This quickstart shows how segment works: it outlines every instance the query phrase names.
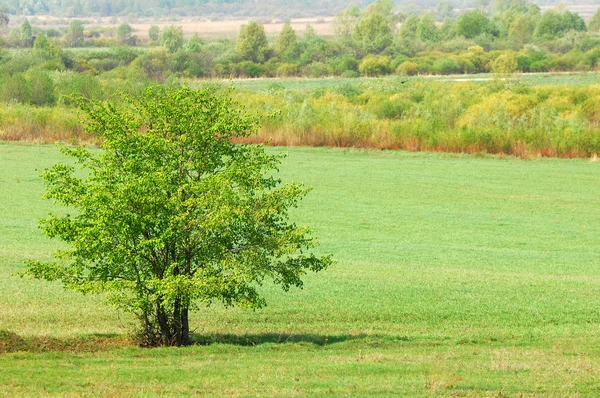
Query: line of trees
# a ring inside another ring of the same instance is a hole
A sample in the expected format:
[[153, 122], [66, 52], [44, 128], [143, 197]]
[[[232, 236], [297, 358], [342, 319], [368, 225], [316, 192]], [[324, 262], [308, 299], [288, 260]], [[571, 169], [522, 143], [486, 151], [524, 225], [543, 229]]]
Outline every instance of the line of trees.
[[[224, 16], [240, 16], [287, 18], [293, 17], [333, 15], [350, 6], [366, 7], [371, 0], [305, 0], [301, 2], [285, 0], [120, 0], [5, 0], [6, 11], [13, 15], [31, 16], [36, 15], [52, 15], [62, 17], [115, 16], [159, 16], [178, 15], [223, 17]], [[492, 11], [505, 10], [506, 0], [453, 0], [451, 7], [448, 0], [396, 0], [394, 4], [406, 14], [417, 13], [422, 10], [438, 8], [450, 12], [452, 8], [465, 9], [477, 7]], [[555, 0], [537, 0], [536, 4], [545, 5], [560, 4]], [[572, 0], [568, 3], [578, 3], [578, 0]]]
[[[537, 6], [517, 0], [504, 0], [504, 7], [489, 14], [477, 9], [436, 21], [454, 10], [441, 3], [438, 14], [405, 17], [394, 12], [394, 4], [388, 0], [380, 0], [361, 11], [353, 6], [343, 11], [334, 20], [336, 36], [330, 39], [320, 38], [309, 25], [300, 37], [288, 22], [276, 37], [269, 39], [260, 23], [250, 22], [242, 27], [237, 40], [224, 39], [208, 41], [196, 35], [186, 38], [180, 26], [150, 27], [147, 39], [140, 40], [127, 23], [108, 33], [105, 27], [96, 30], [74, 19], [63, 33], [39, 29], [26, 20], [5, 39], [5, 46], [22, 47], [19, 51], [0, 49], [0, 101], [12, 101], [37, 105], [49, 105], [69, 102], [69, 92], [75, 91], [91, 97], [102, 91], [110, 93], [113, 86], [122, 86], [122, 81], [132, 86], [143, 86], [151, 82], [164, 82], [176, 78], [328, 76], [376, 76], [394, 73], [404, 75], [435, 74], [539, 72], [554, 71], [585, 71], [598, 69], [600, 57], [600, 11], [586, 24], [578, 14], [559, 8], [542, 13]], [[98, 47], [72, 51], [70, 47]]]
[[[195, 15], [203, 16], [210, 15], [214, 17], [226, 15], [231, 16], [290, 17], [331, 15], [350, 5], [356, 5], [362, 7], [367, 6], [370, 0], [307, 0], [300, 2], [285, 0], [131, 0], [63, 0], [59, 1], [47, 0], [9, 0], [5, 2], [9, 14], [26, 16], [37, 15], [51, 15], [63, 17], [134, 15], [140, 16]], [[437, 0], [427, 0], [418, 2], [423, 7], [434, 7]], [[409, 1], [400, 0], [401, 7], [412, 3]], [[471, 1], [461, 1], [460, 6], [467, 6]]]

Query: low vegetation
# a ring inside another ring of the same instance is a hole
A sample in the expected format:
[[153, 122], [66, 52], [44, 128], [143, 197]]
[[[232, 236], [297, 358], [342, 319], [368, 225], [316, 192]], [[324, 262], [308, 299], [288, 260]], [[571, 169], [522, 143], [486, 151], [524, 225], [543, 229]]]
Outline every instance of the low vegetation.
[[[597, 78], [592, 74], [582, 85], [559, 84], [560, 80], [548, 86], [542, 77], [487, 77], [485, 82], [448, 82], [414, 78], [346, 79], [315, 81], [282, 80], [232, 83], [238, 86], [232, 95], [250, 111], [262, 115], [262, 125], [257, 136], [239, 141], [269, 143], [273, 145], [294, 145], [360, 147], [422, 151], [509, 154], [527, 158], [541, 156], [566, 157], [589, 157], [600, 152], [600, 100], [600, 86], [587, 83]], [[43, 142], [94, 142], [95, 138], [82, 131], [76, 110], [68, 105], [69, 97], [64, 96], [65, 104], [52, 107], [34, 107], [14, 103], [0, 110], [2, 125], [0, 135], [3, 139]], [[192, 83], [192, 84], [226, 89], [232, 82]], [[566, 77], [562, 80], [577, 82], [577, 77]], [[101, 88], [100, 84], [98, 95], [107, 96]]]

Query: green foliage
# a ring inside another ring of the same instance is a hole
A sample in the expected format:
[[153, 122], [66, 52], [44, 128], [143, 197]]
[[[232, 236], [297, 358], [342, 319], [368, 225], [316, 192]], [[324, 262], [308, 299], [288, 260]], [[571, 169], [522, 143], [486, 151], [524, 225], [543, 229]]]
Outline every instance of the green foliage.
[[[203, 77], [256, 76], [267, 77], [296, 75], [319, 76], [357, 76], [359, 61], [368, 54], [388, 56], [395, 60], [389, 67], [394, 70], [407, 58], [418, 65], [418, 73], [488, 73], [497, 54], [523, 49], [517, 56], [523, 61], [528, 47], [549, 54], [546, 60], [533, 60], [526, 65], [521, 62], [520, 70], [550, 71], [593, 70], [598, 67], [598, 58], [592, 55], [575, 63], [572, 56], [562, 59], [563, 55], [575, 49], [584, 52], [595, 51], [600, 45], [600, 39], [597, 35], [586, 32], [580, 16], [559, 7], [541, 16], [537, 6], [521, 1], [509, 1], [496, 4], [480, 4], [479, 8], [464, 13], [455, 21], [447, 17], [440, 26], [431, 15], [408, 9], [399, 14], [394, 14], [394, 2], [381, 0], [369, 6], [361, 13], [357, 7], [350, 7], [337, 16], [334, 25], [338, 32], [335, 39], [322, 38], [309, 25], [300, 41], [290, 24], [286, 23], [270, 49], [263, 27], [255, 21], [241, 28], [237, 41], [224, 38], [203, 42], [197, 34], [185, 41], [180, 27], [170, 27], [161, 33], [157, 26], [151, 26], [149, 44], [154, 45], [158, 39], [168, 50], [169, 54], [153, 53], [134, 66], [146, 71], [148, 78], [164, 81], [173, 73], [178, 77]], [[142, 47], [139, 52], [130, 51], [128, 59], [124, 60], [104, 48], [99, 51], [79, 50], [72, 52], [60, 52], [41, 33], [35, 55], [46, 62], [44, 68], [48, 70], [72, 70], [99, 75], [130, 64], [136, 57], [150, 49]], [[85, 34], [88, 41], [83, 41], [83, 26], [81, 21], [72, 21], [69, 31], [61, 41], [66, 45], [86, 45], [96, 47], [116, 47], [121, 42], [121, 50], [136, 44], [129, 25], [125, 23], [119, 26], [116, 38], [100, 37], [102, 30], [91, 26]], [[6, 42], [7, 46], [22, 46], [21, 29], [13, 28]], [[485, 50], [485, 56], [472, 57], [468, 50], [476, 44]], [[544, 18], [556, 22], [557, 33], [543, 34], [549, 23]], [[497, 11], [487, 14], [482, 11], [492, 9]], [[452, 7], [451, 3], [443, 3], [442, 7]], [[244, 60], [262, 67], [246, 63], [239, 67]], [[395, 36], [400, 21], [399, 35]], [[280, 69], [280, 63], [287, 64]]]
[[347, 42], [351, 40], [352, 34], [361, 14], [360, 9], [356, 6], [352, 6], [338, 13], [332, 23], [335, 32], [339, 39], [343, 41]]
[[47, 71], [35, 69], [28, 72], [28, 76], [29, 95], [28, 102], [37, 106], [50, 106], [56, 104], [56, 97], [54, 93], [54, 83]]
[[385, 99], [380, 102], [376, 103], [373, 111], [378, 118], [383, 119], [401, 119], [410, 109], [413, 103], [408, 99], [404, 98], [403, 96], [398, 95], [392, 97], [389, 99]]
[[242, 61], [237, 66], [238, 72], [238, 76], [243, 77], [248, 77], [253, 78], [261, 76], [264, 72], [263, 67], [259, 64], [255, 63], [251, 61]]
[[351, 71], [357, 72], [358, 68], [359, 62], [350, 56], [346, 55], [347, 56], [337, 57], [330, 61], [330, 64], [335, 75], [342, 75], [344, 72]]
[[452, 2], [448, 0], [444, 0], [444, 1], [439, 2], [436, 6], [437, 15], [439, 16], [440, 20], [444, 20], [453, 18], [454, 14], [454, 6]]
[[520, 68], [515, 55], [508, 53], [500, 55], [493, 63], [492, 68], [492, 73], [496, 75], [507, 75], [515, 73]]
[[288, 77], [297, 76], [299, 73], [299, 68], [297, 64], [289, 63], [282, 63], [277, 67], [276, 74], [277, 76], [282, 77]]
[[199, 53], [202, 51], [202, 47], [204, 44], [204, 42], [200, 36], [196, 33], [188, 40], [189, 41], [185, 44], [184, 49], [185, 51], [193, 53]]
[[148, 33], [151, 43], [157, 43], [159, 42], [160, 34], [160, 30], [159, 26], [155, 25], [151, 25], [149, 28]]
[[143, 69], [149, 78], [163, 81], [169, 70], [170, 61], [168, 49], [159, 47], [148, 50], [138, 57], [133, 63], [134, 66]]
[[422, 17], [418, 26], [417, 31], [417, 38], [424, 42], [438, 42], [440, 39], [440, 34], [439, 29], [431, 16], [426, 15]]
[[352, 37], [354, 41], [364, 54], [379, 54], [392, 44], [393, 38], [392, 30], [390, 26], [390, 21], [388, 17], [379, 13], [374, 12], [360, 17], [354, 29]]
[[30, 97], [30, 87], [28, 83], [23, 74], [17, 73], [5, 79], [3, 82], [1, 90], [1, 97], [3, 102], [10, 102], [27, 103]]
[[360, 73], [364, 76], [378, 76], [385, 75], [391, 73], [391, 59], [386, 56], [381, 56], [369, 55], [360, 62], [358, 69]]
[[5, 78], [1, 85], [0, 98], [4, 103], [17, 103], [35, 105], [35, 106], [54, 105], [56, 101], [54, 90], [54, 85], [53, 81], [49, 76], [48, 72], [38, 68], [34, 68], [25, 73], [16, 73], [9, 77]]
[[417, 33], [420, 23], [420, 19], [415, 15], [410, 15], [402, 24], [400, 29], [399, 36], [400, 43], [406, 53], [412, 54], [414, 51], [415, 42], [417, 38]]
[[126, 45], [136, 45], [136, 38], [132, 34], [133, 30], [129, 24], [125, 23], [119, 25], [116, 32], [117, 41], [121, 44]]
[[460, 73], [461, 69], [454, 59], [448, 58], [437, 58], [431, 67], [430, 71], [435, 74], [445, 75], [456, 74]]
[[328, 76], [332, 74], [331, 66], [325, 63], [321, 62], [314, 62], [304, 67], [304, 72], [308, 77], [316, 78]]
[[481, 10], [476, 9], [476, 10], [469, 11], [459, 16], [456, 22], [456, 33], [468, 39], [472, 39], [485, 33], [491, 33], [495, 31], [491, 21], [487, 17]]
[[33, 34], [31, 25], [27, 19], [25, 19], [21, 26], [21, 35], [20, 37], [22, 46], [27, 47], [31, 47], [33, 44]]
[[396, 72], [397, 74], [411, 76], [418, 74], [418, 69], [419, 65], [413, 62], [409, 61], [404, 61], [397, 67]]
[[308, 192], [295, 183], [278, 187], [280, 181], [270, 175], [278, 163], [278, 157], [266, 153], [262, 147], [231, 144], [231, 139], [249, 136], [254, 128], [254, 122], [236, 110], [227, 94], [216, 94], [210, 90], [168, 89], [153, 86], [138, 97], [128, 98], [123, 106], [93, 101], [82, 105], [89, 117], [88, 128], [103, 139], [103, 151], [97, 155], [82, 147], [75, 149], [63, 148], [64, 153], [73, 156], [79, 165], [87, 171], [87, 176], [81, 178], [72, 166], [60, 163], [45, 171], [43, 176], [47, 183], [47, 197], [76, 210], [76, 215], [53, 215], [41, 223], [44, 234], [64, 240], [70, 248], [57, 252], [57, 262], [30, 262], [27, 273], [37, 278], [62, 281], [66, 288], [82, 292], [105, 292], [110, 302], [135, 314], [140, 322], [142, 342], [147, 345], [185, 345], [190, 343], [189, 311], [200, 303], [209, 304], [216, 300], [228, 305], [238, 305], [256, 308], [264, 306], [266, 302], [257, 289], [267, 278], [285, 289], [302, 286], [301, 276], [308, 271], [320, 271], [331, 263], [330, 256], [318, 257], [303, 252], [315, 245], [307, 229], [288, 223], [288, 211]]
[[552, 39], [564, 35], [568, 30], [581, 31], [585, 31], [586, 29], [585, 22], [578, 14], [567, 11], [560, 12], [553, 10], [549, 10], [542, 15], [536, 27], [534, 35], [541, 38], [548, 39]]
[[455, 38], [457, 33], [456, 32], [456, 26], [455, 21], [449, 18], [445, 18], [440, 27], [440, 36], [442, 41], [451, 40]]
[[43, 33], [39, 33], [36, 38], [33, 44], [33, 47], [36, 54], [45, 59], [52, 59], [61, 60], [62, 56], [62, 50], [56, 43], [52, 41]]
[[170, 53], [174, 53], [178, 50], [183, 47], [184, 41], [183, 35], [183, 31], [181, 26], [176, 26], [172, 25], [163, 29], [159, 36], [160, 45], [166, 47]]
[[76, 101], [76, 98], [85, 98], [89, 100], [94, 99], [101, 99], [105, 97], [99, 80], [88, 74], [72, 72], [62, 72], [55, 75], [55, 87], [58, 103], [66, 105], [74, 105]]
[[276, 40], [275, 45], [275, 50], [276, 54], [282, 58], [287, 59], [293, 59], [297, 56], [298, 47], [297, 36], [290, 23], [286, 22]]
[[83, 22], [79, 20], [72, 20], [69, 25], [66, 33], [64, 37], [65, 45], [68, 47], [79, 47], [83, 45], [84, 41], [84, 31]]
[[9, 23], [10, 19], [7, 8], [4, 6], [0, 6], [0, 27], [7, 26]]
[[237, 41], [237, 50], [243, 59], [257, 63], [263, 63], [269, 58], [269, 48], [263, 25], [255, 21], [250, 21], [249, 23], [241, 26]]
[[523, 46], [524, 44], [529, 42], [533, 36], [535, 25], [533, 20], [530, 16], [526, 15], [519, 15], [511, 22], [508, 32], [508, 38], [516, 42], [519, 46]]
[[600, 9], [598, 9], [594, 14], [590, 20], [588, 24], [588, 30], [591, 32], [600, 32]]

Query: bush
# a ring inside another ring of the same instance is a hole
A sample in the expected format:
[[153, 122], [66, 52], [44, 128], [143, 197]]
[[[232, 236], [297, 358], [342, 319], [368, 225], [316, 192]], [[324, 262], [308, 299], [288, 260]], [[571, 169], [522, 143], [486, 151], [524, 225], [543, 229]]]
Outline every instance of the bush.
[[350, 56], [347, 55], [345, 56], [333, 59], [330, 63], [332, 70], [333, 74], [338, 76], [342, 74], [347, 71], [357, 71], [358, 69], [359, 62]]
[[386, 75], [391, 72], [391, 61], [390, 57], [384, 56], [377, 56], [369, 55], [362, 60], [359, 66], [359, 72], [364, 76], [377, 76]]
[[276, 72], [277, 76], [282, 77], [287, 77], [296, 76], [299, 74], [300, 70], [299, 66], [297, 64], [291, 63], [281, 63], [277, 68]]
[[408, 111], [412, 105], [410, 101], [402, 97], [398, 96], [395, 96], [391, 98], [378, 103], [374, 110], [375, 115], [380, 119], [401, 119]]
[[362, 89], [355, 84], [350, 84], [352, 83], [345, 82], [337, 88], [337, 92], [345, 97], [350, 99], [354, 98], [359, 95], [362, 94]]
[[28, 73], [29, 95], [29, 102], [34, 105], [40, 106], [47, 105], [53, 105], [56, 101], [56, 97], [54, 93], [54, 84], [47, 71], [33, 69]]
[[492, 73], [499, 75], [503, 75], [515, 73], [518, 69], [518, 63], [516, 57], [510, 53], [500, 55], [493, 63], [492, 66]]
[[451, 59], [446, 58], [444, 59], [440, 59], [436, 60], [430, 69], [432, 73], [445, 75], [454, 74], [460, 73], [461, 71], [460, 67], [456, 63], [456, 62]]
[[531, 72], [546, 72], [557, 69], [557, 65], [556, 62], [550, 59], [543, 59], [545, 60], [536, 61], [532, 63], [531, 62], [530, 68]]
[[254, 78], [263, 75], [264, 71], [263, 67], [260, 65], [251, 61], [243, 61], [238, 64], [237, 67], [238, 74], [241, 76]]
[[56, 91], [59, 103], [68, 105], [74, 103], [75, 97], [80, 96], [89, 99], [100, 99], [104, 97], [102, 88], [97, 78], [89, 75], [71, 72], [63, 72], [55, 74], [55, 82]]
[[405, 61], [398, 66], [396, 70], [396, 74], [402, 75], [413, 76], [418, 74], [418, 71], [419, 65], [413, 62], [409, 61]]
[[344, 72], [341, 75], [342, 78], [356, 78], [360, 76], [359, 72], [357, 72], [353, 70], [348, 70]]
[[330, 76], [332, 73], [330, 66], [324, 63], [320, 62], [315, 62], [306, 66], [304, 70], [306, 75], [310, 77], [316, 78], [321, 77]]
[[9, 77], [3, 82], [2, 87], [0, 93], [0, 97], [3, 102], [9, 102], [28, 103], [30, 96], [30, 86], [28, 82], [25, 78], [20, 72]]

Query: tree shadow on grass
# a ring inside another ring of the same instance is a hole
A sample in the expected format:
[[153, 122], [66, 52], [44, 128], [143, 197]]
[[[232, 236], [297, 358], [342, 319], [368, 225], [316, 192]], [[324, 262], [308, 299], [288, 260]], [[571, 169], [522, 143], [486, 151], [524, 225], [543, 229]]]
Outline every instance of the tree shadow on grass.
[[[85, 353], [106, 351], [117, 348], [138, 346], [128, 335], [115, 334], [93, 334], [61, 338], [44, 336], [21, 336], [13, 332], [0, 329], [0, 355], [10, 353], [22, 352], [35, 353], [60, 352]], [[377, 335], [372, 334], [340, 335], [303, 334], [273, 333], [264, 333], [262, 334], [211, 334], [207, 335], [193, 334], [191, 337], [193, 345], [205, 345], [222, 344], [242, 346], [256, 346], [268, 344], [290, 344], [304, 343], [316, 346], [324, 346], [332, 344], [354, 341], [359, 341], [366, 344], [397, 343], [411, 341], [407, 336]]]
[[310, 334], [264, 333], [262, 334], [215, 334], [205, 335], [193, 334], [191, 337], [193, 344], [198, 345], [226, 344], [242, 346], [255, 346], [265, 344], [307, 343], [319, 346], [323, 346], [331, 344], [353, 341], [380, 342], [390, 342], [411, 341], [407, 336], [390, 336], [366, 334], [348, 335], [332, 335]]
[[130, 346], [134, 344], [128, 336], [116, 334], [92, 334], [88, 335], [63, 338], [59, 338], [46, 336], [21, 336], [15, 333], [0, 329], [0, 354], [19, 352], [41, 353], [48, 352], [94, 352], [105, 351], [116, 348]]

